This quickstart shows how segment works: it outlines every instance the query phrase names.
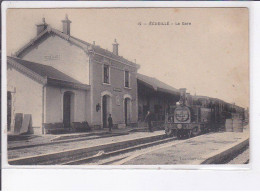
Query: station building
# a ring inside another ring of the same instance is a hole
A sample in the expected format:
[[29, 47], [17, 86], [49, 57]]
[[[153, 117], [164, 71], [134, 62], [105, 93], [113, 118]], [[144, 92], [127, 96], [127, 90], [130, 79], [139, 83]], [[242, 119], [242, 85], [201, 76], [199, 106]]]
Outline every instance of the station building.
[[111, 113], [115, 127], [121, 128], [127, 125], [134, 126], [143, 121], [148, 109], [156, 113], [157, 120], [163, 120], [163, 113], [170, 101], [177, 101], [179, 91], [155, 79], [136, 73], [141, 66], [118, 55], [119, 44], [115, 40], [112, 46], [113, 50], [112, 52], [74, 37], [70, 33], [70, 29], [71, 21], [67, 17], [62, 21], [63, 27], [62, 31], [52, 28], [46, 23], [44, 17], [41, 24], [37, 24], [36, 35], [37, 36], [13, 55], [7, 58], [7, 85], [8, 90], [7, 94], [8, 104], [8, 129], [11, 130], [15, 128], [15, 116], [17, 113], [30, 114], [32, 119], [32, 126], [34, 133], [40, 134], [45, 132], [44, 127], [50, 123], [56, 123], [65, 128], [69, 128], [71, 123], [82, 122], [87, 122], [93, 128], [106, 128], [108, 115]]

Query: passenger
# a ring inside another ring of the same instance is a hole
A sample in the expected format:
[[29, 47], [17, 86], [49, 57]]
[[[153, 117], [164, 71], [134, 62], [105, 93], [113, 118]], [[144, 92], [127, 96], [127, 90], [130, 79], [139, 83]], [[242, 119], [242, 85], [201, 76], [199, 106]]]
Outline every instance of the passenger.
[[152, 116], [150, 111], [148, 111], [146, 117], [145, 118], [145, 122], [149, 123], [148, 124], [148, 128], [149, 132], [153, 132], [152, 127], [152, 122], [151, 124], [152, 120]]
[[112, 130], [113, 124], [113, 122], [111, 114], [109, 114], [108, 121], [109, 132], [113, 131]]

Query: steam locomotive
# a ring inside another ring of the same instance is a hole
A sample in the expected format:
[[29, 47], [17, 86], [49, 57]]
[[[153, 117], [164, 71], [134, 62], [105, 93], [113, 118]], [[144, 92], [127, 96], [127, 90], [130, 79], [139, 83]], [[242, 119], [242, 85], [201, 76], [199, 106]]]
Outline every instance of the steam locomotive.
[[244, 114], [244, 109], [240, 107], [233, 104], [227, 103], [219, 99], [202, 96], [192, 96], [186, 93], [186, 89], [182, 88], [180, 91], [180, 99], [177, 105], [171, 106], [165, 116], [165, 132], [167, 136], [177, 136], [179, 139], [187, 137], [187, 138], [211, 131], [215, 131], [219, 130], [224, 127], [225, 121], [226, 119], [231, 118], [235, 114], [240, 116], [243, 120]]

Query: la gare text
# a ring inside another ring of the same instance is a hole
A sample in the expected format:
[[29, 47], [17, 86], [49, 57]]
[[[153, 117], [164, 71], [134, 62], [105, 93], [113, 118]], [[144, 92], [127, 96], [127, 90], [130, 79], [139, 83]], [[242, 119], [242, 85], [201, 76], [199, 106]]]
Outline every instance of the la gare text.
[[139, 22], [138, 21], [138, 25], [142, 25], [157, 26], [168, 26], [172, 25], [181, 26], [188, 26], [192, 24], [191, 22], [172, 22], [168, 21], [164, 22], [159, 22], [151, 21], [147, 23]]

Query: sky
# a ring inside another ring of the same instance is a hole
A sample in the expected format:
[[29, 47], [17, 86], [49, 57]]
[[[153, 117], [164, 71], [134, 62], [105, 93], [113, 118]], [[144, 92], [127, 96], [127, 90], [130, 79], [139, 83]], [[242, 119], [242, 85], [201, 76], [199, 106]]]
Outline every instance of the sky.
[[[158, 79], [176, 88], [186, 88], [191, 94], [202, 95], [218, 98], [230, 103], [234, 103], [245, 108], [249, 106], [249, 61], [248, 28], [248, 8], [128, 8], [92, 9], [9, 9], [7, 13], [7, 54], [10, 55], [18, 50], [36, 36], [36, 24], [42, 23], [42, 17], [45, 17], [46, 22], [52, 27], [62, 31], [62, 21], [67, 13], [71, 22], [71, 35], [91, 43], [94, 41], [103, 48], [112, 51], [112, 44], [116, 38], [119, 45], [119, 55], [131, 61], [136, 61], [140, 66], [138, 72]], [[158, 23], [167, 23], [170, 25], [148, 25]], [[183, 22], [191, 25], [182, 25]]]

